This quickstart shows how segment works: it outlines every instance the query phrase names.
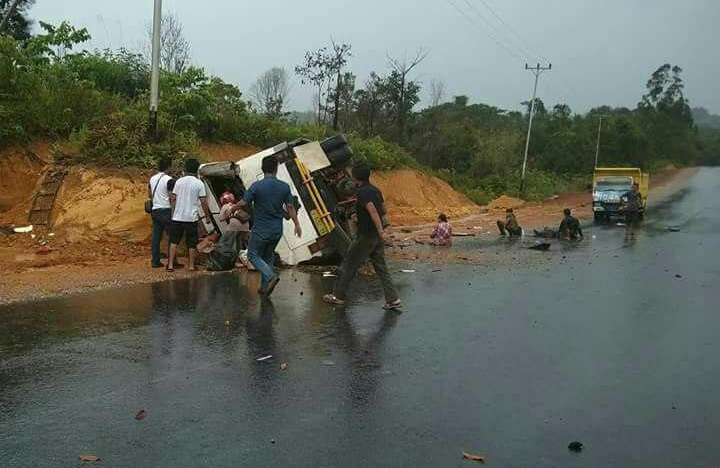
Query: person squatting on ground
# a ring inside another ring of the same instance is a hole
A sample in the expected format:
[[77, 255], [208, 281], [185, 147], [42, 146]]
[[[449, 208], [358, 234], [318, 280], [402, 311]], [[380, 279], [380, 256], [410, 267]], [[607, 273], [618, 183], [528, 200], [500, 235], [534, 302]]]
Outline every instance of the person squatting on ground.
[[172, 164], [171, 158], [165, 157], [159, 160], [158, 168], [158, 172], [149, 179], [148, 188], [148, 196], [152, 201], [152, 209], [151, 214], [152, 224], [151, 247], [151, 267], [158, 268], [163, 266], [160, 260], [160, 244], [164, 233], [170, 236], [171, 219], [172, 217], [170, 199], [170, 195], [168, 189], [168, 182], [173, 179], [168, 173]]
[[224, 270], [229, 270], [235, 267], [237, 258], [240, 251], [247, 244], [249, 237], [249, 215], [236, 202], [235, 196], [230, 192], [225, 192], [220, 196], [220, 201], [222, 206], [219, 215], [219, 221], [224, 224], [224, 231], [219, 240], [215, 245], [208, 259], [208, 269], [217, 271]]
[[506, 208], [506, 218], [505, 222], [498, 220], [497, 225], [501, 235], [509, 234], [511, 237], [516, 236], [522, 236], [522, 230], [517, 221], [512, 208]]
[[243, 200], [236, 206], [239, 208], [252, 203], [253, 223], [248, 249], [248, 259], [260, 273], [262, 277], [259, 293], [268, 296], [272, 293], [280, 279], [273, 269], [275, 258], [275, 250], [283, 234], [283, 221], [287, 213], [294, 223], [294, 232], [297, 237], [302, 237], [302, 232], [292, 194], [288, 184], [276, 178], [278, 162], [275, 156], [268, 156], [262, 159], [262, 167], [264, 178], [253, 183], [245, 193]]
[[[170, 196], [172, 208], [172, 224], [170, 238], [170, 251], [167, 271], [174, 272], [174, 264], [178, 245], [184, 236], [189, 255], [189, 270], [196, 271], [195, 262], [197, 256], [198, 230], [198, 219], [204, 219], [210, 211], [207, 204], [205, 186], [197, 177], [197, 172], [199, 168], [199, 163], [197, 159], [192, 158], [185, 160], [185, 176], [177, 180]], [[202, 206], [203, 216], [199, 218], [198, 203]]]
[[452, 228], [447, 217], [444, 213], [440, 213], [437, 220], [438, 223], [433, 230], [431, 234], [432, 244], [439, 246], [450, 246], [451, 244]]
[[541, 231], [537, 230], [534, 230], [534, 236], [544, 238], [557, 238], [561, 240], [576, 240], [584, 237], [582, 231], [579, 221], [571, 215], [571, 210], [567, 208], [563, 210], [564, 216], [557, 230], [552, 228], [546, 227]]
[[569, 208], [565, 208], [563, 212], [564, 216], [560, 224], [558, 231], [558, 238], [563, 239], [576, 240], [584, 237], [581, 226], [577, 218], [573, 217]]
[[401, 304], [394, 286], [386, 263], [384, 246], [385, 234], [382, 218], [385, 214], [383, 196], [379, 189], [370, 183], [371, 170], [365, 165], [355, 165], [352, 169], [351, 174], [354, 180], [359, 184], [356, 194], [356, 207], [358, 230], [356, 239], [349, 246], [342, 263], [339, 276], [335, 283], [333, 293], [324, 295], [323, 301], [336, 305], [344, 305], [348, 289], [358, 271], [369, 258], [379, 279], [382, 284], [386, 301], [384, 306], [385, 310], [401, 308]]

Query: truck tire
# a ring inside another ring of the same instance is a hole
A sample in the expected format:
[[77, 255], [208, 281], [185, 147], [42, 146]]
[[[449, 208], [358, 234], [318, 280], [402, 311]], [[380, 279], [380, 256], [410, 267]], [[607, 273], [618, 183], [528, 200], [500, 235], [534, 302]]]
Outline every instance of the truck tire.
[[327, 153], [331, 152], [336, 149], [348, 145], [348, 141], [346, 137], [342, 134], [338, 134], [328, 138], [324, 140], [320, 143], [321, 148]]
[[594, 213], [594, 222], [597, 224], [599, 224], [603, 222], [604, 220], [604, 215], [600, 213]]
[[329, 152], [326, 151], [326, 154], [329, 160], [334, 167], [342, 168], [348, 165], [352, 159], [353, 155], [352, 149], [346, 145], [337, 148]]

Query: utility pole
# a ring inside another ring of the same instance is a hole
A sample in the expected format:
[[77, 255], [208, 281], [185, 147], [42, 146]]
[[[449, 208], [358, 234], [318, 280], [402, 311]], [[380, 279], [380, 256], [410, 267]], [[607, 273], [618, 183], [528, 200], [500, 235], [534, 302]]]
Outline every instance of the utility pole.
[[535, 80], [531, 102], [531, 107], [530, 111], [528, 129], [524, 154], [521, 176], [520, 195], [523, 196], [525, 188], [525, 179], [529, 146], [532, 124], [534, 115], [536, 95], [539, 76], [544, 71], [551, 70], [552, 64], [550, 64], [546, 67], [541, 67], [539, 63], [534, 67], [529, 67], [526, 62], [525, 69], [533, 72], [535, 76]]
[[14, 0], [6, 14], [0, 23], [0, 32], [1, 34], [3, 30], [7, 24], [10, 18], [13, 14], [20, 0]]
[[154, 11], [152, 35], [152, 56], [151, 73], [150, 94], [149, 121], [149, 132], [153, 140], [157, 141], [159, 137], [157, 114], [158, 108], [160, 63], [161, 33], [162, 5], [162, 0], [154, 0]]
[[596, 152], [595, 159], [595, 163], [594, 167], [597, 168], [598, 164], [599, 153], [600, 143], [600, 139], [602, 123], [603, 116], [603, 114], [599, 115], [599, 121], [597, 137]]

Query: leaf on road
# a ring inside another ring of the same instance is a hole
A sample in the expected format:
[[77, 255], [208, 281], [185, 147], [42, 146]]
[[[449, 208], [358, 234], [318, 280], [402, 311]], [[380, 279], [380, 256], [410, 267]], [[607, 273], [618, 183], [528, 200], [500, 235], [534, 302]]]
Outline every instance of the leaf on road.
[[485, 456], [481, 455], [474, 454], [466, 452], [463, 452], [463, 458], [466, 459], [479, 462], [484, 464], [485, 462]]
[[81, 454], [80, 457], [79, 457], [81, 461], [88, 462], [96, 462], [100, 461], [100, 458], [94, 455], [90, 454]]
[[144, 409], [142, 409], [135, 415], [135, 419], [139, 421], [144, 419], [145, 418], [147, 413], [146, 412]]

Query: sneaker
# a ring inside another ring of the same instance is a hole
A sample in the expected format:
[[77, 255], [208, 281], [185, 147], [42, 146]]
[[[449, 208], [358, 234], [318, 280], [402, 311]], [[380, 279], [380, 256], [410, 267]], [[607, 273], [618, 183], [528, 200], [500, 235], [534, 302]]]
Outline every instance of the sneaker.
[[266, 296], [270, 296], [279, 282], [280, 281], [280, 277], [276, 274], [274, 274], [269, 280], [267, 290], [265, 293]]

